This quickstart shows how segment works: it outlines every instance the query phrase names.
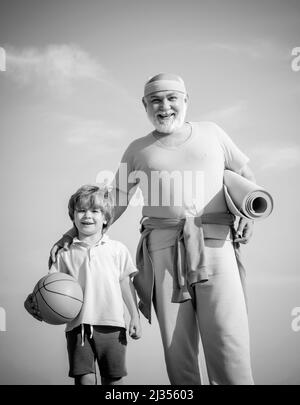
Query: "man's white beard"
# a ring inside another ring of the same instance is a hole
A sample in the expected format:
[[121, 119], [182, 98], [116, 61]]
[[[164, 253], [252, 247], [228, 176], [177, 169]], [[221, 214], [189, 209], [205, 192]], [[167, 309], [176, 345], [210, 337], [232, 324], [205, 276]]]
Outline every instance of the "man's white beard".
[[175, 119], [172, 117], [164, 122], [160, 120], [156, 117], [150, 117], [150, 119], [152, 123], [157, 131], [157, 132], [166, 134], [174, 132], [183, 126], [183, 125], [185, 121], [185, 111], [184, 111], [177, 115]]

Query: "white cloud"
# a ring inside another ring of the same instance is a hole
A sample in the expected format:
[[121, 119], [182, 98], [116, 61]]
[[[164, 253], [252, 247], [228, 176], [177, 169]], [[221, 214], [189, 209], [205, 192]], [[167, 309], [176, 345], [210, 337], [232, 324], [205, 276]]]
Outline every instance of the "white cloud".
[[300, 148], [298, 145], [292, 146], [282, 146], [263, 146], [258, 149], [252, 149], [251, 155], [260, 162], [260, 169], [263, 170], [277, 169], [282, 170], [290, 169], [296, 167], [300, 165]]
[[110, 122], [109, 123], [98, 119], [89, 119], [82, 117], [69, 114], [51, 113], [44, 113], [45, 126], [54, 125], [56, 136], [72, 147], [79, 147], [88, 148], [92, 150], [96, 150], [103, 155], [117, 149], [127, 135], [126, 130], [123, 129], [116, 126]]
[[7, 48], [7, 72], [10, 77], [18, 83], [22, 85], [35, 85], [41, 87], [45, 87], [52, 90], [57, 91], [61, 94], [65, 94], [70, 92], [75, 81], [82, 79], [88, 79], [102, 81], [105, 75], [105, 69], [98, 63], [86, 52], [76, 45], [72, 44], [70, 45], [62, 44], [60, 45], [50, 45], [46, 48], [42, 50], [35, 48], [26, 48], [19, 50], [12, 48]]
[[270, 60], [272, 59], [280, 60], [285, 62], [290, 59], [290, 54], [291, 50], [284, 44], [276, 43], [266, 40], [258, 39], [251, 42], [240, 43], [233, 43], [225, 42], [227, 43], [218, 42], [208, 45], [208, 49], [217, 49], [226, 51], [236, 55], [245, 56], [255, 59], [262, 58]]
[[234, 104], [217, 109], [209, 111], [201, 115], [200, 120], [206, 120], [211, 121], [225, 125], [229, 129], [238, 129], [242, 126], [245, 119], [246, 111], [246, 102], [242, 100]]
[[0, 47], [0, 71], [5, 71], [6, 69], [6, 53], [4, 49], [5, 48]]
[[109, 126], [101, 120], [86, 120], [74, 119], [72, 124], [70, 126], [66, 131], [66, 142], [75, 146], [99, 144], [100, 141], [105, 143], [105, 148], [113, 148], [117, 146], [117, 142], [124, 136], [124, 130], [116, 128]]

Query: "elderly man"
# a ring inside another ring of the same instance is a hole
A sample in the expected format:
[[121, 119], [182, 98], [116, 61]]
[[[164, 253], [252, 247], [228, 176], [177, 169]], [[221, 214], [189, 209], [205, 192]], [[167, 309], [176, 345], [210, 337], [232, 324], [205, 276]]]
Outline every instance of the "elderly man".
[[[198, 360], [200, 331], [210, 384], [253, 384], [250, 359], [248, 322], [241, 267], [238, 257], [237, 246], [248, 241], [252, 232], [252, 222], [242, 219], [234, 231], [234, 217], [228, 211], [224, 197], [223, 186], [223, 169], [229, 169], [253, 181], [254, 177], [247, 165], [248, 159], [221, 128], [210, 122], [185, 122], [188, 100], [188, 95], [183, 81], [178, 75], [161, 73], [148, 80], [144, 88], [143, 104], [154, 129], [151, 133], [132, 142], [124, 153], [119, 170], [116, 175], [114, 188], [116, 203], [114, 222], [124, 212], [135, 189], [139, 186], [142, 190], [144, 197], [143, 217], [141, 223], [141, 238], [137, 252], [137, 264], [140, 270], [134, 281], [140, 300], [140, 309], [150, 323], [152, 302], [159, 324], [168, 375], [172, 385], [201, 384]], [[55, 261], [56, 245], [52, 251], [52, 256]], [[65, 242], [66, 237], [58, 243], [61, 247]]]

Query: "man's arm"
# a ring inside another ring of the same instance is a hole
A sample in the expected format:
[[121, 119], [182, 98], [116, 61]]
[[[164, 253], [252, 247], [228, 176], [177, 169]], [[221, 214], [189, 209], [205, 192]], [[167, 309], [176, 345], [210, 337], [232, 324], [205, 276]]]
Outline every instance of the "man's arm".
[[130, 163], [132, 159], [128, 157], [129, 161], [128, 161], [123, 157], [118, 170], [115, 175], [114, 179], [112, 183], [112, 189], [111, 193], [113, 198], [114, 205], [114, 209], [112, 223], [113, 223], [124, 213], [128, 206], [131, 199], [138, 187], [139, 179], [136, 179], [132, 181], [129, 181], [131, 173], [134, 169]]
[[73, 227], [63, 234], [62, 238], [55, 243], [51, 249], [49, 258], [48, 262], [48, 266], [49, 270], [51, 268], [52, 264], [56, 262], [57, 255], [59, 250], [63, 248], [64, 250], [68, 250], [70, 245], [71, 245], [74, 238], [78, 234], [77, 230], [75, 226], [73, 226]]
[[[55, 264], [57, 255], [60, 249], [68, 250], [74, 238], [78, 234], [77, 230], [75, 226], [73, 227], [63, 234], [62, 238], [55, 243], [51, 249], [49, 258], [48, 263], [49, 270], [54, 262]], [[128, 193], [124, 192], [115, 187], [111, 192], [113, 195], [114, 203], [112, 223], [114, 223], [124, 212], [128, 206], [130, 198], [128, 197]], [[131, 189], [133, 186], [131, 184]]]
[[114, 202], [113, 216], [112, 223], [113, 223], [124, 213], [127, 208], [129, 203], [128, 194], [117, 188], [115, 188], [112, 190]]
[[256, 183], [256, 180], [254, 174], [251, 169], [250, 169], [248, 165], [246, 165], [237, 173], [239, 174], [243, 177], [244, 177], [249, 180], [255, 183]]
[[[241, 218], [240, 218], [238, 226], [236, 231], [236, 235], [234, 241], [236, 242], [245, 244], [248, 243], [252, 236], [253, 232], [254, 225], [254, 221], [249, 219]], [[239, 174], [243, 177], [256, 184], [256, 180], [254, 174], [247, 164], [237, 173]]]
[[[138, 183], [133, 183], [128, 181], [129, 177], [127, 162], [125, 165], [121, 166], [117, 172], [114, 179], [113, 184], [113, 188], [111, 192], [113, 197], [114, 205], [112, 223], [114, 223], [124, 212], [128, 206], [130, 200], [134, 193], [134, 192], [138, 185]], [[48, 266], [50, 270], [52, 264], [56, 262], [56, 258], [58, 251], [62, 248], [68, 250], [75, 236], [77, 236], [77, 228], [73, 227], [65, 233], [61, 239], [54, 244], [50, 252], [50, 256], [48, 262]], [[119, 177], [119, 173], [121, 169], [126, 171], [125, 176], [125, 180], [127, 183], [127, 193], [119, 189], [118, 183]]]

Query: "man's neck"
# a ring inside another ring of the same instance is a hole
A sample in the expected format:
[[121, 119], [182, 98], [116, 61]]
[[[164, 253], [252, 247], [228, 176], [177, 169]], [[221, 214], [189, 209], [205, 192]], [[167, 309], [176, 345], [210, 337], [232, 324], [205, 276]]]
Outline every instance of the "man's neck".
[[192, 128], [190, 124], [186, 122], [181, 126], [181, 127], [170, 133], [163, 133], [159, 132], [156, 130], [153, 131], [153, 136], [166, 146], [177, 146], [183, 143], [190, 138], [192, 130]]

